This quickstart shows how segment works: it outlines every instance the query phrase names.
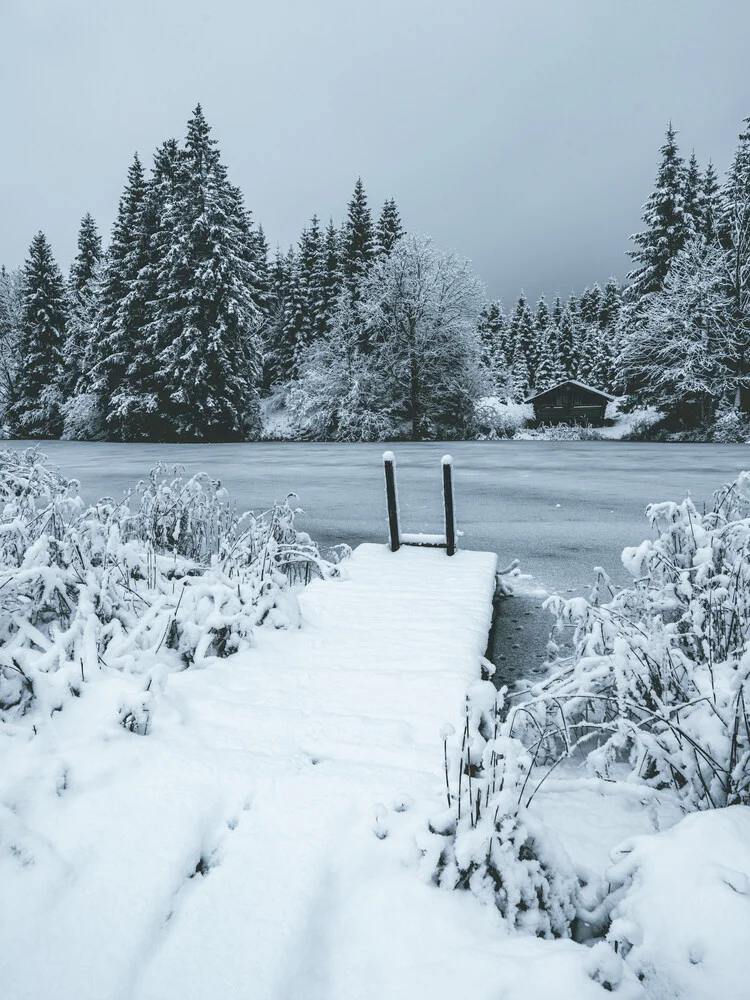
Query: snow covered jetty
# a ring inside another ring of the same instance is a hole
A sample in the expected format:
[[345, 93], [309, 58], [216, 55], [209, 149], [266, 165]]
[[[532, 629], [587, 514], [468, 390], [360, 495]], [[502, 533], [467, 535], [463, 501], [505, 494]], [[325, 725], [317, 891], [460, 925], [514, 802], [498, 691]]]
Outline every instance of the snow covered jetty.
[[[257, 630], [250, 652], [170, 676], [157, 698], [152, 728], [146, 737], [126, 732], [115, 720], [125, 678], [115, 675], [90, 686], [33, 739], [2, 747], [0, 839], [6, 841], [0, 864], [2, 887], [0, 976], [3, 998], [54, 997], [60, 1000], [175, 1000], [388, 997], [451, 996], [471, 967], [497, 961], [486, 930], [461, 900], [423, 885], [394, 853], [389, 826], [412, 802], [441, 788], [440, 726], [460, 718], [466, 689], [478, 676], [490, 624], [496, 562], [494, 554], [409, 548], [393, 553], [385, 546], [367, 544], [357, 548], [339, 580], [315, 581], [301, 595], [303, 628], [293, 631]], [[447, 975], [442, 963], [447, 946], [452, 952]]]

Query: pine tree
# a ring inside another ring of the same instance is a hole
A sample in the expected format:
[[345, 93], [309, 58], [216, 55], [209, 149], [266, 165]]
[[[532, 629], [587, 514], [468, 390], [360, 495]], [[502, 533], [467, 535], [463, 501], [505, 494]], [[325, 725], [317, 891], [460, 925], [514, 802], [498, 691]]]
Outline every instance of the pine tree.
[[544, 336], [550, 321], [550, 310], [543, 295], [537, 301], [535, 320], [535, 324], [537, 333], [540, 337]]
[[736, 402], [745, 412], [750, 412], [750, 117], [743, 122], [749, 128], [739, 136], [739, 141], [723, 191], [721, 216], [719, 223], [719, 233], [725, 256], [730, 298], [729, 308], [734, 335]]
[[341, 256], [341, 244], [340, 235], [335, 226], [331, 218], [325, 232], [321, 257], [322, 276], [320, 282], [322, 293], [321, 306], [318, 318], [317, 337], [330, 335], [333, 325], [333, 319], [337, 302], [343, 286], [343, 276]]
[[552, 325], [548, 325], [541, 336], [541, 344], [539, 354], [539, 358], [534, 381], [534, 388], [536, 392], [543, 391], [565, 380], [565, 375], [560, 356], [559, 347], [560, 331]]
[[376, 254], [388, 256], [392, 251], [395, 243], [405, 234], [394, 198], [392, 198], [385, 201], [379, 218], [376, 230]]
[[559, 328], [561, 325], [564, 308], [561, 297], [558, 295], [555, 300], [551, 317], [553, 323]]
[[508, 355], [509, 347], [508, 326], [500, 301], [493, 301], [482, 306], [477, 322], [477, 330], [481, 347], [481, 363], [486, 372], [491, 395], [501, 395], [508, 379], [509, 360]]
[[67, 304], [63, 277], [44, 234], [40, 231], [32, 241], [28, 257], [23, 270], [20, 366], [16, 380], [16, 399], [9, 408], [8, 415], [12, 426], [19, 435], [31, 437], [59, 437], [63, 427], [60, 384], [62, 376]]
[[702, 180], [702, 186], [700, 196], [701, 226], [700, 231], [708, 244], [717, 238], [718, 221], [721, 215], [721, 193], [717, 175], [713, 163], [709, 162]]
[[559, 346], [562, 365], [568, 378], [574, 378], [577, 373], [579, 357], [578, 349], [579, 341], [578, 325], [579, 319], [577, 299], [571, 294], [563, 310], [561, 320], [559, 324], [560, 335], [559, 340]]
[[518, 300], [510, 319], [509, 330], [513, 345], [512, 355], [513, 363], [522, 356], [526, 363], [528, 376], [532, 379], [537, 356], [538, 346], [534, 318], [523, 292]]
[[[287, 382], [291, 377], [294, 341], [286, 338], [286, 322], [290, 284], [290, 275], [289, 258], [281, 253], [280, 249], [277, 245], [275, 257], [270, 269], [270, 294], [269, 317], [264, 336], [264, 354], [263, 387], [266, 392]], [[293, 252], [290, 248], [290, 254], [293, 264]]]
[[357, 179], [353, 195], [348, 207], [347, 218], [343, 228], [342, 241], [342, 267], [346, 285], [352, 295], [356, 298], [358, 294], [358, 286], [367, 275], [374, 261], [376, 253], [375, 235], [370, 211], [361, 178]]
[[314, 214], [310, 223], [303, 231], [298, 244], [298, 266], [299, 322], [296, 330], [294, 351], [295, 365], [295, 377], [299, 371], [304, 353], [317, 335], [320, 328], [324, 296], [324, 282], [323, 263], [324, 251], [319, 221]]
[[670, 123], [667, 130], [665, 143], [661, 148], [661, 161], [657, 174], [655, 188], [645, 205], [642, 217], [646, 227], [643, 231], [632, 236], [636, 249], [629, 252], [636, 265], [628, 276], [630, 281], [629, 296], [636, 301], [645, 295], [657, 291], [662, 287], [671, 262], [682, 247], [690, 231], [684, 203], [684, 164], [677, 147], [675, 131]]
[[90, 346], [95, 336], [97, 306], [97, 285], [102, 257], [102, 241], [92, 216], [87, 213], [82, 219], [78, 239], [78, 251], [71, 266], [68, 281], [68, 316], [67, 337], [64, 353], [65, 366], [62, 390], [69, 399], [77, 393], [82, 374], [87, 371], [90, 361]]
[[141, 226], [141, 214], [146, 193], [146, 183], [141, 163], [136, 153], [128, 172], [127, 181], [119, 206], [110, 244], [103, 263], [96, 322], [96, 337], [90, 344], [86, 370], [82, 374], [79, 391], [93, 393], [100, 401], [100, 408], [107, 418], [111, 436], [120, 438], [119, 429], [110, 408], [112, 398], [123, 384], [126, 372], [136, 351], [139, 333], [145, 322], [141, 303], [132, 295], [138, 274], [143, 237]]
[[1, 265], [0, 270], [0, 411], [4, 420], [9, 408], [16, 398], [16, 384], [17, 374], [20, 368], [20, 350], [23, 309], [22, 286], [22, 275], [20, 271], [8, 271]]
[[255, 269], [257, 246], [240, 191], [231, 184], [199, 104], [188, 124], [188, 132], [175, 186], [171, 247], [158, 268], [159, 308], [151, 329], [157, 343], [165, 345], [159, 356], [160, 382], [156, 396], [160, 420], [166, 420], [165, 436], [179, 440], [247, 440], [260, 433], [259, 398], [262, 362], [258, 332], [262, 318], [255, 303], [258, 281]]
[[683, 194], [685, 218], [688, 229], [691, 234], [697, 234], [702, 232], [703, 224], [701, 200], [703, 181], [695, 152], [693, 150], [684, 177], [684, 187]]
[[514, 359], [511, 368], [511, 374], [510, 383], [512, 400], [516, 402], [522, 402], [528, 397], [530, 389], [530, 379], [528, 366], [525, 358], [523, 354], [518, 354]]

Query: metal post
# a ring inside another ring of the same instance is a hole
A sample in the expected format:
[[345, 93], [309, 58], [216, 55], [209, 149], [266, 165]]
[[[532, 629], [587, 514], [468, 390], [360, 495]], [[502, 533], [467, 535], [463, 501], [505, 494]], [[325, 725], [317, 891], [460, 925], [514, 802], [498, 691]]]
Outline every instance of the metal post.
[[452, 458], [449, 454], [442, 458], [443, 487], [445, 522], [446, 552], [448, 556], [453, 556], [456, 551], [456, 537], [453, 492], [452, 475]]
[[391, 551], [396, 552], [400, 547], [400, 542], [395, 472], [395, 458], [392, 452], [385, 452], [383, 456], [386, 487], [390, 544]]

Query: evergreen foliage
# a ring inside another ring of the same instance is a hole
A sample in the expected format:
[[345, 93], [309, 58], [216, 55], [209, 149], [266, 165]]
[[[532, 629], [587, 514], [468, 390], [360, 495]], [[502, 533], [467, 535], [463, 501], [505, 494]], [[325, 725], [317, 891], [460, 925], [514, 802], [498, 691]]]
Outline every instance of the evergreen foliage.
[[392, 251], [395, 244], [405, 233], [394, 198], [385, 200], [376, 228], [376, 238], [377, 254], [382, 255], [389, 255]]
[[370, 211], [361, 178], [357, 179], [353, 195], [349, 203], [341, 240], [342, 268], [346, 286], [353, 297], [357, 298], [359, 285], [366, 277], [374, 261], [376, 254], [375, 232]]
[[63, 351], [66, 333], [67, 307], [64, 280], [45, 235], [41, 231], [33, 238], [23, 271], [21, 328], [20, 333], [20, 362], [15, 381], [15, 398], [7, 414], [12, 427], [19, 436], [38, 438], [60, 437], [63, 427], [61, 386], [63, 375]]
[[684, 244], [691, 229], [685, 207], [685, 168], [677, 146], [676, 133], [670, 121], [666, 134], [666, 139], [660, 151], [661, 157], [654, 190], [644, 206], [643, 217], [645, 229], [631, 237], [637, 248], [629, 252], [636, 265], [628, 276], [631, 282], [629, 293], [632, 298], [637, 299], [662, 287], [672, 261]]

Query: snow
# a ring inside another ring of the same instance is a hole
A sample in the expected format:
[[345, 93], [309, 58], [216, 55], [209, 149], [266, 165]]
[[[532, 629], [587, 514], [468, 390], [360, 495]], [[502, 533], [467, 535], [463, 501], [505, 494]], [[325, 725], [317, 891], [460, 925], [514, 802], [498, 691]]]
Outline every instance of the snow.
[[609, 939], [617, 943], [632, 971], [641, 976], [650, 997], [687, 997], [691, 1000], [745, 1000], [750, 978], [750, 952], [747, 948], [750, 919], [750, 807], [734, 806], [728, 808], [689, 815], [673, 828], [656, 836], [638, 836], [622, 844], [616, 852], [616, 863], [607, 875], [613, 888], [623, 894], [613, 910]]
[[[108, 998], [241, 997], [273, 998], [287, 996], [351, 997], [351, 981], [363, 983], [361, 996], [379, 996], [375, 983], [390, 979], [385, 996], [406, 996], [408, 987], [397, 962], [407, 958], [404, 924], [432, 908], [434, 894], [372, 835], [379, 824], [387, 833], [393, 816], [410, 816], [409, 801], [427, 798], [440, 778], [439, 726], [460, 712], [465, 690], [478, 673], [489, 627], [496, 557], [462, 551], [450, 559], [441, 552], [413, 549], [391, 554], [384, 546], [363, 545], [343, 567], [346, 579], [313, 583], [300, 596], [304, 627], [294, 632], [257, 629], [250, 652], [170, 676], [156, 703], [147, 737], [123, 730], [118, 721], [123, 705], [141, 690], [142, 679], [103, 670], [60, 712], [30, 722], [2, 732], [0, 753], [1, 851], [0, 972], [4, 997]], [[384, 946], [395, 950], [394, 960], [373, 979], [370, 970]], [[436, 930], [421, 944], [424, 962], [444, 945]], [[341, 946], [340, 936], [353, 940], [356, 927], [369, 927], [353, 950]], [[423, 973], [445, 997], [437, 968]], [[465, 961], [490, 944], [490, 930]], [[452, 910], [450, 896], [438, 904]]]
[[444, 534], [417, 533], [400, 533], [400, 543], [408, 545], [437, 546], [446, 544], [446, 539]]

